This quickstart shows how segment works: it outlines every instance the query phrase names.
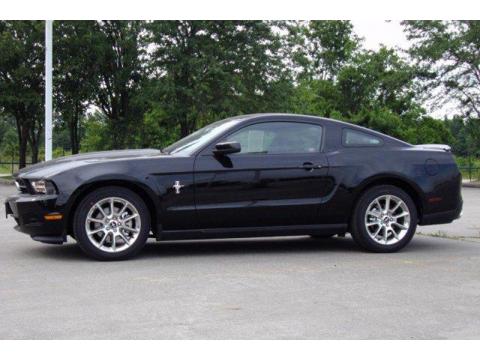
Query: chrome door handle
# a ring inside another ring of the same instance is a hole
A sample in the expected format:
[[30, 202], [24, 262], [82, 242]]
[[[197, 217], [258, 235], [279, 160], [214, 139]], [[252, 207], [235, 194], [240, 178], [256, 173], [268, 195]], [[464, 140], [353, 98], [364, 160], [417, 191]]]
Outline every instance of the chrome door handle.
[[300, 167], [308, 171], [313, 171], [314, 169], [318, 169], [322, 168], [322, 165], [314, 165], [314, 164], [310, 162], [306, 162]]

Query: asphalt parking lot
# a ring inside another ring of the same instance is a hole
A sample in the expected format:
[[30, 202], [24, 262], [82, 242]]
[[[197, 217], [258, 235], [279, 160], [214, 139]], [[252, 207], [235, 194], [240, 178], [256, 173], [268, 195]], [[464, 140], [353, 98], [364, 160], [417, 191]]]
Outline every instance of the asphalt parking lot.
[[[61, 246], [39, 244], [13, 230], [13, 219], [0, 219], [0, 339], [256, 339], [368, 339], [372, 338], [413, 339], [480, 338], [480, 234], [478, 226], [480, 207], [480, 189], [464, 189], [465, 211], [462, 219], [452, 225], [419, 228], [420, 233], [404, 251], [394, 254], [371, 254], [360, 251], [350, 238], [315, 240], [305, 237], [273, 238], [257, 240], [244, 240], [148, 243], [141, 256], [131, 261], [104, 263], [87, 259], [73, 241]], [[2, 206], [6, 195], [15, 191], [13, 187], [0, 185], [0, 199]]]

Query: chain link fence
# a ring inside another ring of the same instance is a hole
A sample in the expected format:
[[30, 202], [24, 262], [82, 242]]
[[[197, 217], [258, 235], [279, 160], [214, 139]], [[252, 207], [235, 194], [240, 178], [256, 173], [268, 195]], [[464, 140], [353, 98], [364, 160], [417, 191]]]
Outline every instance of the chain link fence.
[[[19, 164], [18, 160], [14, 159], [7, 160], [3, 159], [0, 159], [0, 175], [3, 176], [10, 175], [18, 171], [19, 169]], [[27, 166], [32, 164], [31, 162], [27, 162], [26, 164]]]
[[461, 171], [462, 175], [462, 180], [472, 182], [476, 182], [480, 181], [480, 167], [468, 166], [459, 166], [459, 170]]

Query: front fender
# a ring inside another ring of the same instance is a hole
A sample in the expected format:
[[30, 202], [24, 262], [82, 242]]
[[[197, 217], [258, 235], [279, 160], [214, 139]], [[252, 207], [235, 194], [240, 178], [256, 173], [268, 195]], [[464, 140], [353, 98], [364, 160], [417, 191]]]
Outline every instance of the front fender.
[[[161, 208], [160, 204], [161, 190], [159, 189], [155, 180], [151, 175], [126, 162], [116, 162], [118, 163], [98, 164], [93, 164], [62, 173], [51, 178], [59, 190], [56, 205], [57, 209], [64, 214], [65, 220], [65, 234], [69, 232], [71, 223], [75, 209], [85, 194], [99, 187], [111, 185], [124, 186], [136, 192], [143, 198], [156, 218], [160, 216]], [[152, 225], [157, 223], [156, 219], [152, 218]]]

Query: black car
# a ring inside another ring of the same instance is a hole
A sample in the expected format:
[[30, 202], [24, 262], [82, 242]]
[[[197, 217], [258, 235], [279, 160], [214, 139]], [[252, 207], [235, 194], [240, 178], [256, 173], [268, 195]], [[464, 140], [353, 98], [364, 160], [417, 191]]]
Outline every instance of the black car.
[[121, 259], [133, 256], [141, 250], [149, 236], [158, 240], [247, 237], [282, 235], [307, 235], [325, 237], [350, 233], [360, 246], [373, 252], [393, 252], [402, 248], [413, 238], [417, 225], [448, 223], [459, 217], [462, 209], [461, 176], [448, 145], [413, 145], [368, 129], [334, 120], [310, 116], [282, 114], [253, 114], [225, 119], [209, 125], [162, 150], [125, 150], [89, 153], [56, 159], [25, 168], [15, 176], [19, 193], [6, 199], [6, 212], [13, 215], [18, 225], [17, 229], [30, 235], [37, 241], [58, 244], [65, 242], [67, 235], [72, 236], [87, 254], [98, 259]]

